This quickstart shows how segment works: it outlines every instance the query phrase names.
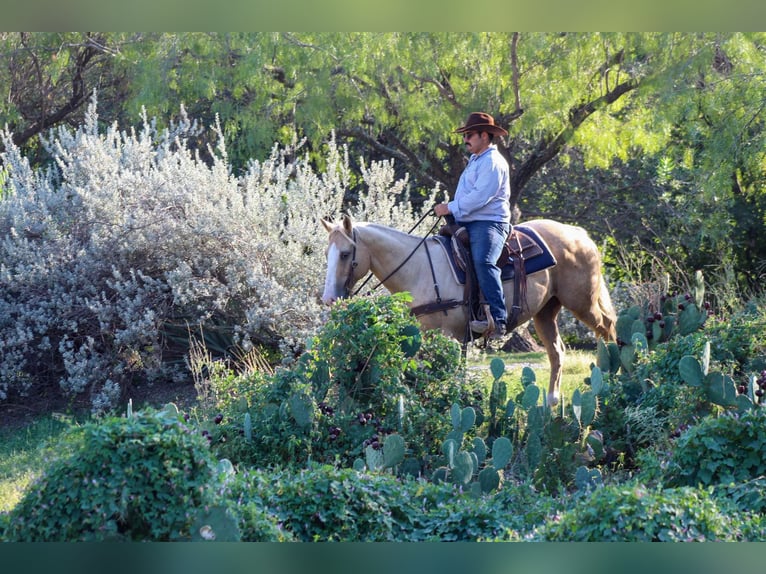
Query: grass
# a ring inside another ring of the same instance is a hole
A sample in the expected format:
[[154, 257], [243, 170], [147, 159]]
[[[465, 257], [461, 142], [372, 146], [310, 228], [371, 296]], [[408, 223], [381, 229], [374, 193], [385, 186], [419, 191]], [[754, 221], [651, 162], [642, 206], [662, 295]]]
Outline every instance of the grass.
[[71, 419], [55, 415], [48, 415], [33, 422], [26, 427], [0, 430], [0, 512], [9, 511], [16, 505], [31, 482], [42, 472], [51, 456], [49, 443], [73, 424]]
[[[51, 455], [50, 446], [61, 433], [75, 423], [72, 418], [54, 414], [43, 417], [23, 428], [0, 429], [0, 512], [10, 511], [19, 501], [30, 484], [44, 469]], [[486, 380], [488, 388], [491, 388], [492, 378], [489, 365], [492, 358], [500, 358], [505, 364], [504, 376], [510, 391], [521, 389], [521, 375], [523, 367], [529, 367], [534, 371], [537, 383], [543, 395], [547, 390], [550, 367], [545, 353], [489, 353], [479, 352], [468, 355], [469, 372]], [[564, 359], [561, 392], [566, 400], [576, 388], [584, 389], [584, 378], [590, 375], [590, 364], [596, 361], [595, 351], [568, 351]]]
[[[500, 358], [505, 364], [505, 371], [503, 376], [509, 387], [509, 393], [512, 389], [521, 390], [521, 376], [523, 367], [529, 367], [535, 374], [536, 383], [540, 388], [542, 394], [547, 393], [548, 383], [550, 375], [550, 367], [546, 352], [512, 353], [495, 352], [468, 356], [469, 370], [486, 378], [488, 389], [493, 381], [489, 366], [490, 362], [493, 358]], [[591, 364], [596, 363], [596, 351], [568, 350], [563, 361], [562, 379], [560, 389], [561, 394], [564, 399], [568, 399], [576, 389], [586, 390], [585, 378], [591, 375]]]

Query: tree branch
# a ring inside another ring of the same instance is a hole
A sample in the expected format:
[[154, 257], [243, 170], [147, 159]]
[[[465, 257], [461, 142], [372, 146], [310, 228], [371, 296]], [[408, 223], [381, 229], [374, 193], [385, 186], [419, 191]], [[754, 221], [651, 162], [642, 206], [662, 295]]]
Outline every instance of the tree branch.
[[512, 178], [511, 187], [511, 204], [515, 205], [518, 201], [525, 185], [533, 175], [560, 152], [572, 138], [576, 130], [586, 119], [599, 110], [606, 107], [627, 93], [637, 88], [639, 84], [638, 80], [632, 79], [617, 85], [614, 89], [602, 96], [591, 101], [570, 109], [568, 116], [569, 120], [568, 125], [552, 139], [543, 138], [532, 153], [520, 166]]
[[[101, 53], [112, 53], [105, 49], [102, 40], [94, 37], [89, 34], [73, 55], [74, 65], [71, 77], [70, 95], [57, 109], [48, 111], [47, 103], [50, 99], [49, 92], [46, 88], [47, 79], [43, 77], [43, 72], [39, 65], [39, 61], [36, 54], [32, 50], [30, 52], [34, 67], [37, 72], [38, 86], [40, 90], [39, 99], [39, 112], [32, 120], [30, 125], [21, 131], [14, 133], [13, 141], [15, 145], [21, 145], [42, 131], [58, 123], [78, 109], [86, 102], [90, 94], [85, 77], [86, 72], [96, 56]], [[24, 38], [21, 42], [24, 46]]]

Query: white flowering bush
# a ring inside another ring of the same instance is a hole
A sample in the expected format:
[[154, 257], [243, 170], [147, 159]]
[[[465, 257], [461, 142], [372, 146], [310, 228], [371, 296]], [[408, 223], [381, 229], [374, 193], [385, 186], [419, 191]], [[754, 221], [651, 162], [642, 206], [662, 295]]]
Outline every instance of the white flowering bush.
[[410, 205], [407, 180], [397, 180], [390, 162], [372, 163], [361, 170], [366, 192], [353, 207], [343, 203], [352, 178], [346, 149], [329, 142], [322, 174], [314, 170], [299, 143], [289, 149], [274, 148], [267, 161], [252, 161], [243, 175], [232, 175], [223, 139], [204, 162], [191, 144], [198, 127], [188, 118], [161, 132], [145, 117], [140, 128], [121, 131], [116, 125], [101, 127], [94, 99], [80, 128], [53, 130], [43, 142], [53, 160], [47, 169], [32, 169], [6, 131], [1, 134], [5, 151], [0, 157], [0, 391], [0, 401], [54, 385], [72, 397], [87, 398], [94, 412], [112, 408], [132, 381], [160, 382], [190, 376], [183, 360], [190, 335], [204, 333], [245, 351], [257, 344], [276, 346], [289, 358], [327, 317], [318, 296], [324, 281], [326, 234], [319, 221], [320, 217], [336, 218], [344, 208], [357, 220], [369, 220], [409, 230], [421, 216]]

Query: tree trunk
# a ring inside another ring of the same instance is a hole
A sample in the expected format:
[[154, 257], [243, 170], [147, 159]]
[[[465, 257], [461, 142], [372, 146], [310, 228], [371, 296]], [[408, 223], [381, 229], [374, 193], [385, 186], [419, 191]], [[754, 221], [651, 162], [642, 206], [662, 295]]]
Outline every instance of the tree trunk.
[[511, 353], [532, 352], [540, 352], [545, 349], [534, 339], [527, 326], [522, 326], [512, 332], [509, 339], [502, 345], [502, 351]]

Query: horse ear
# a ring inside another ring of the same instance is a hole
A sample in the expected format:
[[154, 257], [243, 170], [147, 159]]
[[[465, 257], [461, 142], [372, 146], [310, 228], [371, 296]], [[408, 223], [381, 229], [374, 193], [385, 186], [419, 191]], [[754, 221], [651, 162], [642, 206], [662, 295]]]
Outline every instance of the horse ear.
[[321, 218], [321, 222], [324, 227], [328, 233], [332, 231], [334, 225], [323, 218]]
[[344, 214], [342, 220], [343, 229], [349, 237], [352, 236], [352, 222], [351, 218], [348, 214]]

